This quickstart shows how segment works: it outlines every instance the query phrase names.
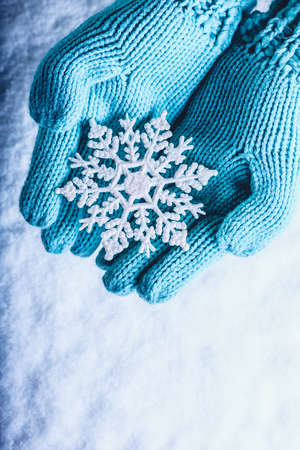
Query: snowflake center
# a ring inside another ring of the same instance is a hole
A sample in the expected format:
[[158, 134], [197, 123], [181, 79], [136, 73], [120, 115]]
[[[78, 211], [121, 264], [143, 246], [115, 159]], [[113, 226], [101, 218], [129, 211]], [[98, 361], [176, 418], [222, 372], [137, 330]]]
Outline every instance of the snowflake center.
[[132, 195], [139, 199], [143, 197], [149, 193], [150, 187], [150, 179], [146, 174], [139, 172], [134, 172], [136, 173], [132, 173], [128, 176], [127, 177], [125, 181], [125, 190], [127, 194]]

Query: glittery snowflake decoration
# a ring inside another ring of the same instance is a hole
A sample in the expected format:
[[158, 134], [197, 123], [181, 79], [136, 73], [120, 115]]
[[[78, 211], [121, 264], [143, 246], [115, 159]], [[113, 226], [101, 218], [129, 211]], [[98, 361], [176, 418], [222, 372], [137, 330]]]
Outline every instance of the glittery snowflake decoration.
[[[81, 224], [80, 230], [85, 229], [90, 233], [95, 223], [101, 227], [105, 224], [105, 231], [101, 233], [102, 244], [106, 252], [105, 259], [109, 260], [129, 246], [129, 238], [141, 242], [140, 252], [146, 252], [148, 258], [155, 248], [151, 242], [158, 235], [162, 235], [162, 242], [179, 246], [186, 252], [189, 248], [187, 241], [187, 225], [181, 218], [189, 211], [197, 220], [200, 214], [206, 214], [202, 209], [203, 204], [192, 203], [193, 197], [188, 195], [193, 188], [199, 191], [206, 185], [211, 177], [217, 175], [217, 171], [208, 169], [194, 162], [189, 167], [182, 163], [186, 157], [183, 153], [193, 148], [189, 143], [193, 140], [181, 137], [177, 147], [167, 141], [172, 135], [166, 118], [167, 112], [163, 111], [159, 118], [155, 118], [145, 125], [145, 134], [133, 129], [136, 119], [130, 120], [128, 114], [120, 123], [124, 131], [113, 137], [111, 129], [97, 124], [94, 119], [90, 119], [90, 127], [88, 147], [94, 149], [93, 156], [89, 156], [87, 162], [77, 152], [75, 158], [69, 158], [72, 168], [82, 168], [82, 179], [76, 177], [61, 188], [57, 188], [55, 192], [64, 196], [71, 202], [79, 195], [78, 207], [88, 206], [89, 217], [80, 219]], [[179, 167], [173, 176], [168, 178], [163, 176], [172, 166], [172, 162]], [[99, 206], [97, 202], [101, 194], [111, 194]], [[138, 152], [140, 140], [145, 150], [142, 158]], [[178, 189], [172, 192], [164, 188], [173, 183]], [[120, 143], [123, 147], [124, 160], [119, 157]], [[110, 164], [100, 164], [105, 160], [110, 160]], [[98, 184], [94, 177], [102, 181]], [[184, 191], [179, 195], [178, 190]], [[149, 216], [151, 211], [152, 223]]]

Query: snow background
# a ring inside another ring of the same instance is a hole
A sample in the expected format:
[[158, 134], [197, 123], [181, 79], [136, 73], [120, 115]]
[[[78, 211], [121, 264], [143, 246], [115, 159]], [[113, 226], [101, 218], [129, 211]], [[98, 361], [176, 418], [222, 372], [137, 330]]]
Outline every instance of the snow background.
[[[1, 103], [0, 107], [1, 173], [0, 221], [1, 277], [0, 291], [1, 337], [1, 449], [64, 450], [296, 450], [300, 449], [300, 279], [300, 209], [287, 231], [256, 256], [244, 259], [229, 255], [186, 287], [176, 298], [166, 304], [151, 306], [136, 295], [121, 298], [105, 292], [101, 279], [103, 273], [95, 265], [94, 258], [80, 259], [70, 254], [57, 256], [46, 253], [40, 241], [40, 231], [25, 222], [18, 210], [18, 197], [28, 169], [37, 127], [28, 114], [28, 95], [33, 75], [43, 55], [57, 42], [85, 19], [110, 2], [103, 0], [11, 0], [0, 4], [1, 31]], [[269, 1], [260, 1], [259, 6], [266, 9]]]

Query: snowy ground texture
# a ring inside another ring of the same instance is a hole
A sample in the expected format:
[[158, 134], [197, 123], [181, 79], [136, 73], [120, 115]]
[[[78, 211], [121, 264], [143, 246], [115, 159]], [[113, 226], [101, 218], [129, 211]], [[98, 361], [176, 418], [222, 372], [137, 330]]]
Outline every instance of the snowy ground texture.
[[18, 210], [18, 197], [27, 172], [37, 130], [28, 113], [28, 94], [33, 75], [42, 56], [67, 33], [106, 4], [103, 0], [10, 0], [0, 5], [1, 31], [1, 184], [1, 368], [2, 372], [1, 409], [1, 450], [197, 450], [299, 450], [300, 446], [300, 231], [300, 210], [286, 232], [257, 256], [244, 259], [228, 256], [184, 289], [182, 293], [166, 304], [151, 306], [136, 295], [120, 298], [106, 292], [101, 281], [102, 273], [95, 265], [94, 258], [80, 259], [70, 254], [60, 256], [48, 255], [41, 244], [39, 230], [26, 224]]

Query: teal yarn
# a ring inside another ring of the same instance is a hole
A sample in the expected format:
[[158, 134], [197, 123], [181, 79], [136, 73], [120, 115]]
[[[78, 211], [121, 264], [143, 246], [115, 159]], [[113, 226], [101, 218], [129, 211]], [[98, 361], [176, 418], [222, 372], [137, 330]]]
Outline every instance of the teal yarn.
[[42, 240], [47, 252], [60, 253], [70, 249], [75, 255], [90, 256], [99, 245], [101, 229], [90, 235], [79, 231], [79, 220], [84, 212], [55, 193], [55, 189], [65, 184], [74, 174], [67, 159], [79, 152], [84, 158], [88, 151], [87, 144], [88, 121], [92, 116], [99, 123], [113, 129], [117, 134], [119, 125], [118, 120], [128, 114], [132, 117], [136, 117], [139, 125], [151, 118], [157, 116], [165, 109], [169, 111], [168, 119], [172, 124], [182, 112], [189, 98], [217, 58], [229, 45], [242, 16], [242, 8], [253, 7], [253, 0], [117, 0], [114, 4], [88, 20], [60, 42], [46, 55], [38, 68], [31, 88], [29, 106], [31, 115], [40, 126], [28, 175], [20, 196], [20, 211], [29, 223], [42, 228]]
[[[97, 264], [106, 271], [103, 280], [107, 289], [120, 295], [125, 295], [136, 289], [140, 296], [151, 303], [163, 302], [173, 297], [190, 280], [230, 252], [238, 256], [253, 255], [271, 242], [289, 223], [299, 202], [300, 186], [299, 160], [300, 150], [300, 1], [278, 2], [267, 15], [255, 11], [242, 23], [232, 45], [220, 57], [197, 90], [173, 135], [174, 143], [182, 135], [193, 138], [194, 149], [185, 164], [195, 161], [209, 168], [218, 170], [218, 174], [200, 193], [199, 198], [204, 204], [207, 215], [199, 220], [189, 219], [188, 234], [189, 251], [183, 252], [177, 248], [168, 248], [155, 241], [154, 246], [159, 250], [148, 259], [138, 253], [138, 247], [132, 246], [108, 264], [103, 258], [103, 251], [98, 255]], [[278, 4], [285, 7], [278, 10]]]

